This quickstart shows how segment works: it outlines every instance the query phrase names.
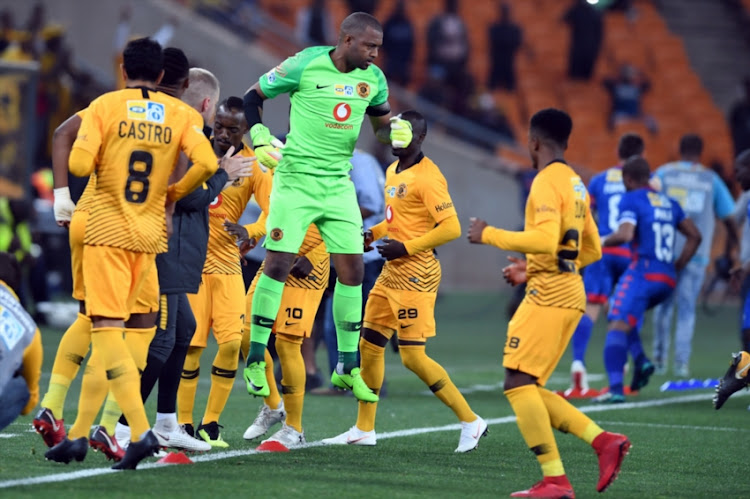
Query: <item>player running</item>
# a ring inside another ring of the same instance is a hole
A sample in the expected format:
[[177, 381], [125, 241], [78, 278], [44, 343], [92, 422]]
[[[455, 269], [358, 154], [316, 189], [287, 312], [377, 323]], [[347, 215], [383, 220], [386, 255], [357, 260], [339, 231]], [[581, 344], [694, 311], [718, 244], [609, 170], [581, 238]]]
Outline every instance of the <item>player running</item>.
[[573, 489], [565, 473], [552, 428], [571, 433], [591, 445], [598, 455], [599, 471], [597, 491], [602, 492], [615, 480], [622, 462], [630, 447], [627, 436], [607, 432], [563, 398], [543, 387], [560, 360], [585, 309], [586, 299], [579, 269], [601, 258], [599, 235], [589, 207], [589, 196], [581, 179], [563, 160], [573, 122], [565, 112], [555, 109], [543, 109], [530, 118], [529, 149], [534, 168], [541, 170], [533, 182], [526, 206], [524, 231], [516, 232], [490, 227], [482, 220], [473, 218], [468, 236], [471, 243], [491, 244], [501, 249], [526, 253], [528, 259], [506, 267], [505, 277], [515, 284], [528, 280], [526, 295], [509, 324], [503, 358], [505, 370], [504, 391], [516, 415], [518, 426], [529, 448], [535, 454], [542, 469], [543, 479], [529, 489], [513, 493], [511, 497], [574, 497]]
[[[390, 110], [387, 83], [382, 71], [373, 64], [382, 43], [382, 26], [373, 16], [357, 11], [342, 22], [337, 46], [310, 47], [289, 58], [263, 76], [244, 94], [245, 112], [258, 161], [270, 168], [278, 167], [273, 181], [272, 206], [267, 222], [268, 236], [264, 244], [267, 250], [264, 270], [257, 283], [252, 306], [250, 349], [244, 374], [250, 395], [269, 396], [264, 359], [266, 346], [281, 303], [284, 285], [310, 223], [316, 223], [339, 275], [334, 290], [333, 313], [337, 331], [339, 361], [331, 379], [333, 385], [351, 390], [360, 401], [376, 402], [378, 398], [361, 378], [357, 360], [357, 347], [361, 330], [363, 264], [361, 239], [363, 226], [354, 188], [349, 176], [350, 161], [364, 116], [369, 115], [378, 140], [388, 144]], [[291, 100], [290, 129], [281, 160], [269, 130], [261, 121], [263, 101], [288, 92]]]
[[[434, 307], [441, 276], [441, 268], [434, 249], [461, 236], [461, 227], [444, 177], [439, 169], [421, 150], [427, 131], [426, 121], [420, 113], [410, 110], [392, 119], [398, 133], [405, 127], [412, 132], [413, 138], [404, 146], [396, 138], [391, 152], [399, 159], [386, 170], [385, 198], [386, 206], [385, 219], [365, 232], [365, 247], [372, 251], [372, 243], [382, 238], [385, 242], [376, 248], [387, 261], [367, 300], [360, 349], [362, 360], [362, 378], [378, 394], [383, 383], [385, 364], [385, 348], [393, 335], [397, 333], [402, 364], [419, 377], [440, 400], [453, 411], [461, 423], [461, 434], [456, 452], [467, 452], [477, 448], [480, 438], [487, 433], [487, 423], [474, 413], [443, 367], [426, 355], [426, 340], [436, 335]], [[327, 444], [376, 445], [375, 421], [377, 405], [360, 401], [356, 424], [341, 435], [322, 441]]]
[[[619, 204], [618, 229], [604, 239], [603, 244], [607, 248], [632, 243], [636, 250], [636, 258], [618, 281], [608, 316], [609, 325], [604, 350], [604, 361], [609, 380], [609, 391], [594, 400], [605, 403], [620, 403], [625, 401], [623, 382], [623, 372], [627, 359], [628, 336], [636, 325], [642, 320], [646, 311], [669, 297], [673, 291], [676, 283], [676, 274], [686, 266], [700, 245], [701, 236], [694, 224], [685, 214], [677, 201], [649, 187], [650, 169], [645, 159], [636, 157], [627, 161], [623, 167], [623, 182], [627, 190]], [[641, 368], [648, 360], [642, 351], [635, 359], [635, 371], [633, 384], [639, 384], [638, 374], [645, 371]], [[686, 240], [679, 258], [674, 261], [674, 244], [677, 231], [683, 234]]]
[[[585, 396], [589, 390], [586, 370], [585, 355], [593, 328], [616, 283], [631, 261], [631, 250], [629, 245], [602, 248], [602, 258], [588, 266], [583, 273], [584, 286], [587, 300], [585, 312], [574, 333], [571, 341], [572, 345], [573, 361], [571, 368], [572, 385], [570, 390], [565, 392], [565, 397], [576, 397]], [[604, 237], [617, 230], [618, 210], [619, 202], [626, 189], [622, 181], [622, 164], [630, 157], [643, 155], [645, 141], [636, 133], [626, 133], [619, 139], [617, 151], [620, 163], [592, 177], [588, 189], [591, 200], [591, 209], [596, 212], [597, 226], [600, 236]]]
[[[114, 395], [133, 430], [131, 445], [115, 469], [133, 469], [144, 458], [153, 454], [159, 443], [151, 432], [140, 395], [138, 371], [123, 339], [124, 323], [135, 300], [142, 292], [158, 302], [158, 282], [155, 289], [143, 289], [145, 279], [154, 268], [155, 255], [167, 249], [165, 205], [184, 196], [202, 183], [215, 172], [218, 166], [209, 144], [202, 133], [200, 115], [176, 99], [154, 91], [162, 76], [162, 50], [158, 43], [146, 38], [131, 41], [125, 49], [123, 70], [129, 88], [106, 94], [93, 101], [83, 119], [69, 162], [70, 172], [79, 176], [98, 175], [84, 241], [83, 270], [87, 313], [92, 321], [91, 339], [93, 348], [84, 378], [93, 383], [100, 379], [106, 380]], [[88, 445], [87, 435], [99, 406], [82, 399], [79, 403], [79, 412], [68, 438], [46, 452], [44, 457], [59, 462], [84, 459]], [[176, 185], [168, 187], [168, 179], [181, 149], [196, 163]]]

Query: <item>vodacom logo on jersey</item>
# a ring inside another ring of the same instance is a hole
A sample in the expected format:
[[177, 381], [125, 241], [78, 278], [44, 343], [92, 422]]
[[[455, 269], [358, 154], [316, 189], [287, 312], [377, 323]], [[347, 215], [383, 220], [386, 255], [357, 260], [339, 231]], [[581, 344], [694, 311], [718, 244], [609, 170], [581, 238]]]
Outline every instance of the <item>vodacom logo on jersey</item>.
[[350, 105], [344, 102], [341, 102], [336, 105], [333, 110], [333, 116], [335, 120], [339, 122], [343, 122], [347, 120], [351, 115], [352, 111]]
[[209, 209], [215, 209], [222, 205], [223, 199], [222, 195], [220, 192], [213, 200], [209, 205]]
[[385, 212], [385, 217], [387, 222], [390, 223], [392, 222], [394, 217], [394, 213], [393, 209], [391, 205], [387, 205]]

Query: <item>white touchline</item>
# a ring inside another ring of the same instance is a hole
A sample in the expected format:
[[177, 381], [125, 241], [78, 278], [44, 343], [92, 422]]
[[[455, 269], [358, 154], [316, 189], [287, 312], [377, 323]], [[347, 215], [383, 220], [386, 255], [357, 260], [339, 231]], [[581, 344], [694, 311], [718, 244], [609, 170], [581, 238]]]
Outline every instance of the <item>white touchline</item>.
[[[591, 405], [578, 407], [582, 411], [588, 413], [614, 411], [655, 407], [676, 404], [710, 400], [713, 396], [712, 392], [638, 402], [633, 402], [614, 405]], [[83, 470], [19, 479], [0, 481], [0, 489], [18, 486], [34, 485], [67, 481], [103, 475], [118, 472], [109, 468], [94, 468]], [[460, 423], [442, 426], [415, 428], [377, 434], [378, 440], [403, 437], [436, 432], [450, 431], [462, 429]], [[260, 453], [254, 449], [241, 449], [237, 450], [198, 455], [190, 458], [195, 462], [208, 462], [237, 457], [248, 456]], [[485, 420], [488, 425], [494, 425], [511, 423], [515, 421], [515, 415]], [[170, 465], [155, 463], [146, 463], [137, 468], [143, 470], [162, 467]], [[321, 440], [308, 443], [300, 448], [320, 447], [324, 445]]]
[[723, 427], [709, 426], [681, 425], [670, 424], [650, 423], [629, 422], [617, 421], [604, 421], [598, 420], [596, 424], [619, 426], [630, 426], [652, 428], [677, 429], [684, 430], [710, 431], [727, 432], [750, 432], [750, 429], [744, 428]]

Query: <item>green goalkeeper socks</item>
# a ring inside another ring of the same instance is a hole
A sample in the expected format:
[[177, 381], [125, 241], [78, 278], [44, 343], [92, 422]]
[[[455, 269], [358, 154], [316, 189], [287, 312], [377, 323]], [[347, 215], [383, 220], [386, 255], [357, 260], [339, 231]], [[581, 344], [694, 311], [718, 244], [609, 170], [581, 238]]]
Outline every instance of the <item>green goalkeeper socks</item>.
[[251, 341], [247, 361], [247, 365], [264, 360], [265, 351], [280, 305], [284, 286], [284, 282], [278, 281], [262, 273], [256, 285], [252, 303], [252, 308], [250, 336]]
[[348, 374], [353, 368], [357, 367], [357, 354], [362, 322], [362, 285], [350, 286], [343, 284], [337, 280], [333, 295], [333, 317], [336, 328], [339, 355], [337, 371], [344, 369], [340, 374]]

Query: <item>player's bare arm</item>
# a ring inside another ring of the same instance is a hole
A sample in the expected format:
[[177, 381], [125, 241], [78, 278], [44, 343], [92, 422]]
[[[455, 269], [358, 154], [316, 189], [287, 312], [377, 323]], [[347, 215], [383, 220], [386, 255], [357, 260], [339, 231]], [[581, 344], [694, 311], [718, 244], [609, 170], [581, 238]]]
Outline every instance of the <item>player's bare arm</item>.
[[609, 247], [622, 245], [630, 243], [634, 239], [635, 233], [635, 226], [633, 223], [625, 222], [619, 225], [617, 231], [604, 238], [602, 242], [602, 246]]
[[306, 256], [302, 255], [296, 259], [290, 271], [290, 276], [300, 279], [304, 279], [308, 277], [314, 268], [313, 264]]
[[679, 258], [675, 262], [675, 270], [678, 272], [683, 269], [694, 255], [698, 249], [702, 240], [702, 235], [695, 225], [693, 221], [688, 218], [684, 218], [677, 226], [677, 230], [685, 236], [686, 240]]
[[54, 130], [52, 142], [52, 162], [54, 189], [54, 213], [57, 225], [68, 228], [75, 206], [71, 199], [68, 184], [68, 161], [71, 150], [77, 136], [82, 120], [78, 114], [74, 114]]
[[391, 139], [390, 135], [391, 131], [390, 124], [390, 120], [392, 116], [389, 103], [386, 102], [378, 106], [372, 106], [367, 109], [368, 114], [376, 137], [379, 142], [385, 144], [391, 144]]

